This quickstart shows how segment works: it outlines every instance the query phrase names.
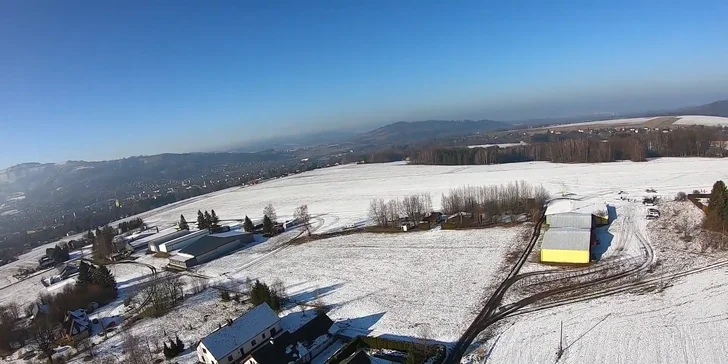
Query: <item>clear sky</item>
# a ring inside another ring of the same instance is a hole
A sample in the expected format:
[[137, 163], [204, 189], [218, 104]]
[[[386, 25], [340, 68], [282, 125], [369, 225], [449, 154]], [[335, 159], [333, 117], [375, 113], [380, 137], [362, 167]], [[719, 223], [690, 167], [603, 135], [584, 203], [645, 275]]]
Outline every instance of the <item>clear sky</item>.
[[728, 1], [471, 1], [222, 1], [71, 1], [12, 0], [0, 2], [0, 169], [24, 161], [56, 162], [71, 159], [99, 160], [133, 155], [206, 150], [249, 140], [329, 129], [365, 129], [373, 125], [402, 120], [484, 118], [505, 120], [690, 105], [728, 97]]

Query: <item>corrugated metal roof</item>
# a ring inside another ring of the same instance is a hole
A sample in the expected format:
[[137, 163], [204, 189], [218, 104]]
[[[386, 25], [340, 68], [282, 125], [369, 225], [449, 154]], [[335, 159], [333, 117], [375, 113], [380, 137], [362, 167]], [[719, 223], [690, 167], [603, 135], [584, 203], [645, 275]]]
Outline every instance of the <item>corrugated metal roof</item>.
[[574, 213], [560, 213], [558, 214], [547, 215], [547, 222], [550, 228], [564, 228], [568, 227], [584, 229], [590, 229], [592, 226], [592, 214]]
[[591, 233], [591, 229], [565, 228], [550, 228], [545, 232], [542, 244], [541, 249], [566, 250], [572, 250], [587, 251], [590, 249]]
[[599, 215], [607, 211], [607, 207], [606, 203], [597, 201], [586, 201], [575, 199], [562, 198], [550, 201], [548, 204], [545, 215], [548, 215], [571, 212], [578, 213], [585, 213]]

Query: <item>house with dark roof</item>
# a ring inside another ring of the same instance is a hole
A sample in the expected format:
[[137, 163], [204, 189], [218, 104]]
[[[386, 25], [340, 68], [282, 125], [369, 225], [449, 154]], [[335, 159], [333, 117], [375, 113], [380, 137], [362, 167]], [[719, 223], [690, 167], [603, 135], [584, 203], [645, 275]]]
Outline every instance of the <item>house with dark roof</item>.
[[214, 260], [240, 248], [253, 241], [253, 234], [244, 232], [235, 231], [226, 233], [209, 235], [203, 237], [182, 249], [176, 254], [169, 258], [169, 264], [171, 268], [182, 269], [186, 269], [192, 266]]
[[249, 357], [244, 360], [242, 364], [299, 364], [308, 363], [332, 344], [337, 339], [333, 336], [339, 329], [329, 317], [325, 314], [320, 314], [293, 332], [291, 333], [287, 331], [279, 336], [268, 341], [262, 346], [251, 353]]
[[231, 320], [228, 324], [213, 332], [201, 340], [196, 349], [198, 359], [201, 363], [220, 364], [237, 363], [242, 359], [248, 357], [251, 352], [260, 346], [267, 343], [269, 339], [281, 334], [280, 318], [265, 302], [235, 320]]

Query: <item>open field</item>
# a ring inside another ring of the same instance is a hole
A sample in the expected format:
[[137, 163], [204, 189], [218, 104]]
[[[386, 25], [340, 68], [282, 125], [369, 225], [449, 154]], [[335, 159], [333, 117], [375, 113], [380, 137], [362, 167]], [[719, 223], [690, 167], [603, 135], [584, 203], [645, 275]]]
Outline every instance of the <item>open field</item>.
[[596, 164], [554, 164], [546, 162], [534, 162], [498, 165], [470, 166], [423, 166], [398, 163], [363, 165], [347, 165], [313, 171], [271, 181], [255, 186], [235, 188], [198, 198], [194, 202], [163, 208], [143, 214], [148, 224], [173, 225], [182, 213], [189, 221], [193, 221], [198, 210], [214, 209], [222, 219], [260, 218], [264, 204], [270, 202], [275, 206], [280, 218], [290, 217], [297, 206], [307, 204], [312, 215], [317, 215], [325, 221], [319, 232], [331, 231], [366, 219], [369, 202], [374, 198], [390, 198], [425, 192], [432, 193], [434, 207], [439, 208], [441, 196], [452, 188], [468, 185], [500, 184], [521, 180], [542, 185], [553, 193], [568, 191], [584, 196], [597, 196], [611, 194], [621, 190], [635, 194], [642, 193], [647, 186], [656, 188], [659, 194], [672, 195], [677, 192], [709, 188], [714, 181], [723, 177], [721, 171], [728, 167], [727, 160], [690, 158], [664, 158], [643, 163], [623, 162]]
[[[319, 300], [332, 308], [330, 316], [355, 332], [417, 338], [425, 325], [434, 340], [453, 343], [465, 329], [500, 276], [505, 254], [516, 246], [525, 227], [457, 231], [436, 230], [403, 234], [358, 234], [341, 236], [295, 245], [287, 244], [298, 232], [292, 231], [254, 244], [220, 259], [195, 267], [193, 273], [206, 278], [209, 284], [238, 288], [246, 278], [259, 279], [268, 283], [280, 279], [293, 300], [306, 304]], [[632, 236], [650, 229], [640, 202], [646, 188], [653, 188], [668, 200], [679, 191], [707, 189], [728, 170], [728, 160], [663, 158], [641, 163], [626, 162], [570, 165], [536, 162], [483, 166], [413, 166], [400, 163], [343, 166], [313, 171], [244, 188], [233, 188], [161, 208], [142, 214], [147, 223], [171, 227], [182, 213], [192, 222], [197, 211], [214, 209], [222, 219], [260, 218], [264, 205], [270, 202], [276, 207], [280, 220], [291, 216], [295, 206], [308, 203], [316, 233], [334, 231], [350, 224], [366, 222], [369, 202], [374, 198], [390, 198], [425, 192], [432, 193], [434, 207], [438, 210], [442, 194], [455, 187], [506, 183], [521, 180], [543, 186], [554, 195], [566, 192], [613, 205], [618, 218], [605, 230], [613, 236], [602, 256], [604, 260], [638, 257], [641, 251]], [[669, 301], [634, 301], [660, 299], [654, 294], [636, 296], [622, 295], [515, 317], [502, 329], [513, 326], [502, 335], [504, 347], [498, 342], [492, 354], [495, 362], [539, 362], [553, 352], [550, 330], [554, 327], [550, 315], [576, 315], [565, 320], [565, 328], [576, 332], [597, 322], [614, 309], [592, 305], [603, 301], [626, 312], [641, 305], [670, 305]], [[180, 335], [188, 343], [199, 339], [217, 323], [205, 321], [205, 315], [217, 315], [221, 309], [219, 297], [209, 291], [188, 300], [178, 309], [159, 319], [144, 319], [132, 327], [133, 332], [150, 336], [157, 327], [186, 332]], [[120, 265], [112, 267], [124, 295], [147, 277], [150, 271], [142, 266]], [[0, 301], [22, 295], [30, 301], [45, 289], [36, 278], [0, 290]], [[522, 335], [544, 341], [518, 355], [512, 353], [522, 343]], [[167, 260], [137, 253], [137, 262], [162, 268]], [[671, 258], [670, 251], [680, 247], [675, 243], [662, 250], [659, 244], [654, 243], [658, 258]], [[99, 344], [99, 351], [118, 352], [118, 342], [111, 339]], [[690, 217], [696, 220], [698, 211], [673, 206], [670, 211], [692, 211]], [[197, 325], [199, 329], [180, 329], [180, 322]], [[529, 263], [526, 270], [546, 269], [535, 263]], [[194, 356], [189, 354], [180, 362], [194, 362]], [[633, 352], [626, 357], [639, 359], [639, 352]], [[37, 253], [26, 255], [31, 264]], [[587, 338], [572, 345], [573, 351]], [[678, 282], [663, 295], [679, 287]], [[518, 334], [509, 338], [510, 329]], [[113, 306], [104, 310], [115, 312]], [[692, 265], [677, 269], [691, 269]], [[704, 302], [712, 302], [707, 295]]]
[[539, 130], [567, 130], [572, 131], [587, 128], [627, 128], [648, 127], [652, 128], [661, 127], [669, 127], [672, 125], [693, 125], [716, 126], [724, 126], [728, 125], [728, 118], [712, 116], [703, 116], [686, 115], [682, 116], [669, 116], [616, 119], [586, 122], [563, 124], [557, 124], [543, 127], [528, 129], [532, 131]]

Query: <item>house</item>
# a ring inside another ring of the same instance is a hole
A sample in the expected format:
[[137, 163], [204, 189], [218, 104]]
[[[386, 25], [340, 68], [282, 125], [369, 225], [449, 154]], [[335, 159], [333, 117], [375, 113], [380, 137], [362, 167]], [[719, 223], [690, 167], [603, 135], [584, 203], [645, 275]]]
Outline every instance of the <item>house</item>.
[[74, 275], [78, 273], [79, 269], [77, 265], [68, 263], [65, 263], [57, 267], [57, 274], [60, 279], [63, 280], [67, 279]]
[[91, 324], [88, 317], [86, 309], [78, 309], [76, 310], [67, 312], [62, 325], [62, 333], [64, 337], [76, 340], [80, 340], [90, 336]]
[[594, 216], [596, 226], [601, 226], [609, 223], [608, 208], [606, 203], [595, 201], [586, 201], [568, 197], [554, 199], [548, 202], [545, 214], [546, 215], [547, 223], [549, 223], [550, 215], [565, 213], [569, 213], [590, 214]]
[[169, 264], [171, 268], [180, 269], [186, 269], [195, 265], [211, 261], [227, 254], [242, 247], [253, 240], [253, 234], [236, 231], [228, 232], [228, 233], [209, 235], [203, 237], [181, 250], [175, 255], [169, 258]]
[[282, 332], [278, 315], [264, 302], [235, 320], [230, 320], [227, 325], [213, 332], [201, 340], [196, 349], [199, 361], [203, 363], [220, 364], [232, 363], [248, 356], [253, 350], [266, 343], [270, 338], [274, 338]]
[[333, 336], [339, 329], [329, 317], [325, 314], [320, 314], [296, 330], [292, 333], [286, 331], [277, 337], [273, 338], [257, 349], [252, 352], [249, 357], [244, 359], [243, 364], [297, 364], [308, 363], [332, 344], [337, 339]]

